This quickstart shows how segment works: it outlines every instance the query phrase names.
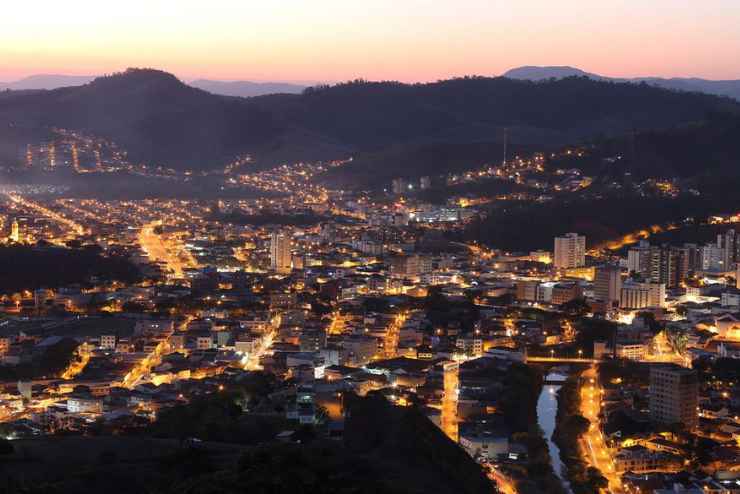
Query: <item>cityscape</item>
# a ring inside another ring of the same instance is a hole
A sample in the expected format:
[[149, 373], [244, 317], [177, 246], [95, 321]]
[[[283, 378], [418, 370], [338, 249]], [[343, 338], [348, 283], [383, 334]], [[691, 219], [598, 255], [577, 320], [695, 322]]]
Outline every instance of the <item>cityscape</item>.
[[[130, 4], [113, 16], [77, 11], [91, 23], [84, 51], [60, 34], [58, 51], [11, 31], [7, 45], [27, 46], [39, 59], [9, 49], [0, 87], [0, 493], [293, 494], [433, 493], [578, 494], [740, 494], [740, 87], [731, 47], [740, 47], [740, 9], [729, 3], [710, 16], [698, 5], [677, 13], [653, 0], [636, 9], [652, 23], [649, 30], [619, 7], [608, 13], [576, 0], [571, 7], [615, 46], [597, 55], [550, 3], [528, 0], [522, 6], [452, 5], [437, 0], [415, 10], [381, 1], [366, 12], [331, 1], [332, 9], [305, 4], [248, 9], [217, 0], [211, 13], [184, 1], [166, 38], [160, 32], [172, 13], [152, 4], [151, 19], [140, 18], [137, 50], [117, 42], [131, 37]], [[643, 58], [614, 41], [631, 37], [634, 31], [671, 45], [658, 55], [645, 43]], [[728, 42], [719, 49], [685, 26], [695, 21]], [[57, 19], [77, 24], [66, 12], [37, 14], [50, 33], [58, 33]], [[695, 42], [682, 65], [675, 59], [684, 49], [663, 26]], [[513, 56], [551, 63], [504, 70]], [[483, 31], [515, 20], [522, 33]], [[497, 52], [488, 36], [512, 43], [512, 54]], [[558, 64], [571, 59], [608, 76]], [[134, 63], [168, 68], [121, 68], [117, 57]], [[8, 9], [10, 19], [25, 20], [21, 6]]]
[[[415, 407], [486, 470], [494, 490], [517, 492], [528, 481], [527, 466], [536, 455], [547, 455], [552, 463], [550, 473], [572, 488], [632, 492], [672, 488], [679, 477], [711, 492], [735, 492], [731, 473], [740, 469], [737, 362], [740, 357], [740, 237], [728, 217], [715, 241], [706, 244], [654, 245], [648, 239], [630, 238], [627, 245], [590, 248], [588, 239], [576, 232], [554, 237], [551, 249], [516, 253], [445, 238], [485, 212], [474, 205], [509, 199], [484, 196], [437, 207], [408, 193], [415, 185], [422, 191], [430, 187], [431, 177], [422, 177], [420, 185], [396, 178], [381, 195], [330, 189], [312, 179], [316, 172], [342, 163], [286, 166], [267, 172], [224, 177], [271, 191], [283, 186], [284, 196], [246, 200], [107, 200], [67, 198], [62, 191], [5, 188], [1, 209], [5, 250], [24, 249], [44, 258], [69, 249], [88, 250], [99, 271], [68, 284], [58, 284], [51, 273], [31, 273], [29, 282], [45, 279], [56, 285], [3, 294], [0, 348], [5, 383], [0, 410], [3, 434], [12, 443], [55, 434], [89, 434], [93, 428], [128, 435], [168, 416], [168, 410], [236, 389], [255, 372], [271, 376], [270, 393], [240, 404], [242, 413], [272, 418], [285, 441], [307, 428], [327, 437], [340, 436], [346, 415], [345, 394], [379, 395], [396, 407]], [[531, 402], [506, 403], [508, 388], [516, 378], [533, 393]], [[505, 163], [490, 168], [493, 175], [510, 174], [513, 168], [537, 172], [538, 166]], [[536, 446], [527, 435], [539, 430], [558, 432]], [[107, 271], [103, 260], [118, 260], [131, 272]], [[267, 206], [272, 216], [260, 225], [234, 219], [263, 216]], [[536, 407], [535, 423], [524, 422], [527, 407]]]

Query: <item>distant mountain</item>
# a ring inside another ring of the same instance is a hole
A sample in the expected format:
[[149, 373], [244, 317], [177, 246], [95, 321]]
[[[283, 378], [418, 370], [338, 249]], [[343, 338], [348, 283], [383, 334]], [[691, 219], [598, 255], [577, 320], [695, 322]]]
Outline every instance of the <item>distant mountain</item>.
[[577, 68], [566, 66], [523, 66], [506, 71], [502, 77], [524, 80], [540, 81], [553, 78], [558, 79], [575, 76], [580, 77], [588, 77], [595, 80], [622, 82], [645, 83], [667, 89], [697, 92], [730, 97], [740, 100], [740, 80], [710, 80], [698, 78], [667, 78], [651, 77], [629, 78], [612, 78], [587, 72]]
[[288, 83], [257, 82], [245, 81], [220, 81], [200, 79], [189, 82], [190, 86], [204, 90], [214, 94], [242, 97], [249, 97], [280, 93], [295, 94], [302, 92], [307, 86]]
[[[243, 97], [262, 96], [260, 95], [283, 93], [294, 94], [302, 92], [307, 86], [297, 84], [285, 83], [238, 81], [223, 81], [199, 79], [188, 82], [190, 86], [204, 90], [214, 94]], [[15, 91], [26, 90], [49, 90], [63, 87], [80, 86], [88, 83], [96, 78], [92, 76], [76, 76], [52, 74], [40, 74], [26, 77], [13, 82], [0, 82], [0, 90], [11, 90]]]
[[[338, 85], [309, 88], [300, 94], [276, 94], [245, 98], [215, 95], [186, 85], [169, 73], [150, 69], [130, 69], [122, 73], [99, 78], [82, 86], [0, 97], [0, 125], [36, 129], [54, 126], [82, 130], [112, 139], [127, 149], [134, 160], [179, 168], [204, 169], [218, 167], [238, 153], [251, 153], [259, 165], [298, 160], [335, 159], [372, 153], [378, 156], [398, 146], [422, 146], [500, 141], [504, 128], [509, 129], [509, 144], [539, 147], [561, 145], [605, 135], [621, 135], [628, 131], [668, 127], [703, 120], [710, 114], [740, 111], [740, 104], [730, 99], [694, 93], [681, 93], [644, 85], [600, 81], [575, 77], [535, 82], [502, 78], [469, 77], [424, 84], [357, 81]], [[391, 161], [399, 176], [404, 174], [404, 160]], [[371, 166], [391, 167], [382, 159]], [[500, 159], [500, 152], [491, 147], [495, 160]]]
[[566, 66], [523, 66], [511, 69], [503, 74], [503, 77], [515, 79], [539, 81], [553, 78], [558, 79], [569, 77], [587, 77], [598, 80], [604, 78], [595, 74], [589, 73], [574, 67]]
[[65, 75], [41, 74], [27, 77], [14, 82], [6, 83], [0, 83], [0, 90], [25, 90], [54, 89], [62, 87], [75, 86], [79, 86], [87, 83], [93, 80], [94, 76], [75, 76]]

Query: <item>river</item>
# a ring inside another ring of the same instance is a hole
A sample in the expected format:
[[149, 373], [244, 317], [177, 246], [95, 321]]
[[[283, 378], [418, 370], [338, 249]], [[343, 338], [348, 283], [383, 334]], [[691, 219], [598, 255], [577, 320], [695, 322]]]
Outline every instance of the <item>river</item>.
[[[565, 488], [569, 493], [571, 492], [569, 484], [563, 473], [563, 464], [560, 457], [560, 452], [558, 447], [555, 443], [552, 438], [553, 433], [556, 427], [557, 403], [557, 392], [561, 386], [553, 384], [544, 385], [538, 400], [537, 409], [538, 423], [544, 434], [547, 443], [552, 466], [555, 473], [561, 480]], [[564, 381], [566, 377], [558, 373], [550, 373], [546, 378], [546, 382]]]

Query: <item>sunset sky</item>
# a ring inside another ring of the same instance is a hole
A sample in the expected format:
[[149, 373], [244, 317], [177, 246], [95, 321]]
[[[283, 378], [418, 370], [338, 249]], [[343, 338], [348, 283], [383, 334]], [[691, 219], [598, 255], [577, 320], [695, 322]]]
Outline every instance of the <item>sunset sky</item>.
[[162, 68], [184, 78], [242, 79], [284, 81], [338, 81], [356, 78], [425, 81], [466, 74], [495, 75], [518, 65], [570, 65], [609, 76], [694, 76], [718, 79], [740, 78], [740, 0], [393, 0], [168, 0], [40, 0], [2, 3], [0, 17], [0, 82], [40, 73], [93, 75], [121, 70], [129, 66]]

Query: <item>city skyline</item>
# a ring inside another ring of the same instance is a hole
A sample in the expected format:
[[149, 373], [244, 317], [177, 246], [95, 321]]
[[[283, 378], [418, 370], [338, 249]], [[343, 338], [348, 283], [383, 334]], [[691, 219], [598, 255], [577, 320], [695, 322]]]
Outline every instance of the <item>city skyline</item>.
[[179, 2], [176, 11], [164, 2], [129, 2], [125, 8], [93, 8], [88, 0], [49, 5], [33, 13], [27, 5], [6, 6], [7, 27], [0, 36], [0, 56], [5, 62], [0, 70], [0, 82], [41, 73], [93, 75], [115, 72], [130, 66], [153, 67], [171, 71], [183, 79], [206, 78], [223, 80], [338, 81], [359, 78], [375, 80], [428, 81], [466, 75], [497, 75], [519, 65], [569, 65], [608, 76], [625, 77], [653, 76], [666, 77], [688, 76], [715, 79], [740, 78], [740, 32], [736, 28], [740, 20], [740, 5], [726, 0], [707, 1], [699, 11], [693, 3], [656, 0], [615, 6], [593, 5], [581, 0], [564, 1], [555, 6], [539, 0], [517, 3], [470, 1], [454, 5], [447, 2], [405, 2], [401, 6], [385, 1], [360, 6], [327, 0], [321, 2], [291, 1], [273, 5], [226, 1], [216, 2], [207, 9], [195, 1]]

